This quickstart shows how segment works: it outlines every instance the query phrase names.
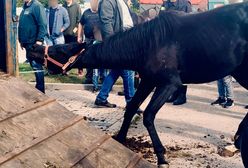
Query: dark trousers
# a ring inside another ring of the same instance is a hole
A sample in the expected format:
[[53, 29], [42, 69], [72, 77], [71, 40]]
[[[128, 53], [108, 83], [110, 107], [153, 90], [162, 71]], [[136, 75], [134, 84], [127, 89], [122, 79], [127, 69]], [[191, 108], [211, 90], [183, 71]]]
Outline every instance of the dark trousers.
[[93, 74], [93, 69], [86, 68], [88, 69], [86, 69], [86, 73], [85, 77], [88, 82], [92, 82]]
[[37, 72], [35, 72], [36, 82], [36, 88], [42, 92], [45, 93], [45, 85], [44, 78], [43, 63], [37, 60], [33, 59], [30, 58], [29, 55], [30, 50], [32, 46], [32, 44], [27, 44], [29, 45], [24, 45], [24, 47], [26, 51], [26, 56], [33, 70]]

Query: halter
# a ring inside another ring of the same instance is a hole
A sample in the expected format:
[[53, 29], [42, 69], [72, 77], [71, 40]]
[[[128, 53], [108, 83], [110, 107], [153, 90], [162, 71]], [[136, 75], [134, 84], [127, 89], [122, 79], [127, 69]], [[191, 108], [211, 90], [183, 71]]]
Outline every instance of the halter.
[[50, 57], [48, 54], [48, 51], [50, 46], [45, 46], [44, 59], [45, 59], [44, 63], [46, 68], [48, 68], [47, 63], [48, 65], [48, 61], [49, 61], [55, 65], [61, 68], [63, 73], [66, 73], [66, 70], [68, 67], [69, 66], [74, 63], [75, 63], [76, 59], [85, 49], [83, 49], [77, 54], [73, 56], [71, 56], [65, 64], [63, 64]]

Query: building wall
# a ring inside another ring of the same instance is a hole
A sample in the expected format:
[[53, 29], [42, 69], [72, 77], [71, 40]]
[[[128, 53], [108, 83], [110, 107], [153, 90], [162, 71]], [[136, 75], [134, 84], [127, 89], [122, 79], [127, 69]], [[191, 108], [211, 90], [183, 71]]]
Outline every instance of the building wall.
[[196, 13], [198, 8], [202, 10], [203, 11], [209, 10], [208, 9], [208, 0], [191, 0], [192, 5], [194, 13], [195, 11]]

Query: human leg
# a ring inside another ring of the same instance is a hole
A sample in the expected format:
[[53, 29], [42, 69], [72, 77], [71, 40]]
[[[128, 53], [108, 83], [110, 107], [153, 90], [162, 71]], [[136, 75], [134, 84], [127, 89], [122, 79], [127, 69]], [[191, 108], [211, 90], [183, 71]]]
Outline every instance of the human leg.
[[115, 106], [117, 105], [108, 103], [107, 99], [109, 95], [110, 90], [111, 91], [114, 84], [120, 75], [120, 71], [116, 70], [112, 70], [109, 74], [105, 79], [102, 85], [102, 87], [98, 95], [97, 96], [95, 103], [96, 105], [100, 106], [113, 107], [111, 108], [117, 107]]
[[127, 103], [131, 101], [132, 97], [133, 97], [135, 92], [134, 83], [134, 72], [129, 70], [122, 70], [121, 72], [121, 76], [123, 80], [124, 90], [125, 98]]

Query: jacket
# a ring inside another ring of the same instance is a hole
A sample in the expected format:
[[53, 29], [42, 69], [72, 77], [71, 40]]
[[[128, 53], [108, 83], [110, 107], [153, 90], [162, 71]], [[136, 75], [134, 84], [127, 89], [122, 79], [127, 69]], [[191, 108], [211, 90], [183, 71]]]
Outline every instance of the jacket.
[[45, 14], [45, 10], [41, 3], [36, 0], [32, 0], [29, 5], [24, 4], [23, 9], [20, 15], [19, 25], [18, 30], [18, 34], [19, 42], [22, 44], [33, 44], [37, 41], [39, 41], [43, 42], [45, 37], [46, 35], [47, 37], [47, 23]]
[[58, 37], [59, 36], [63, 35], [63, 33], [61, 31], [62, 27], [65, 31], [70, 25], [70, 21], [69, 16], [67, 11], [64, 7], [58, 6], [56, 9], [54, 21], [53, 28], [52, 32], [54, 33], [50, 34], [49, 31], [49, 18], [50, 10], [48, 9], [46, 9], [47, 26], [47, 30], [50, 36]]
[[[99, 15], [101, 26], [101, 31], [103, 39], [105, 39], [111, 35], [113, 35], [113, 34], [123, 30], [123, 24], [122, 22], [123, 18], [120, 4], [116, 1], [118, 0], [101, 0], [100, 4], [99, 2], [99, 7], [98, 12], [99, 10]], [[135, 16], [130, 9], [129, 9], [131, 17], [132, 17], [134, 24], [136, 23], [133, 18], [135, 18], [132, 16]]]
[[186, 13], [188, 13], [192, 12], [191, 2], [188, 0], [175, 0], [177, 1], [171, 0], [166, 0], [161, 7], [161, 10], [171, 10], [182, 11]]
[[73, 1], [71, 5], [69, 6], [67, 6], [66, 2], [63, 6], [67, 11], [69, 15], [70, 22], [70, 26], [64, 31], [64, 35], [72, 35], [76, 36], [76, 35], [73, 31], [75, 27], [78, 27], [78, 24], [80, 20], [81, 16], [81, 9], [79, 4]]

